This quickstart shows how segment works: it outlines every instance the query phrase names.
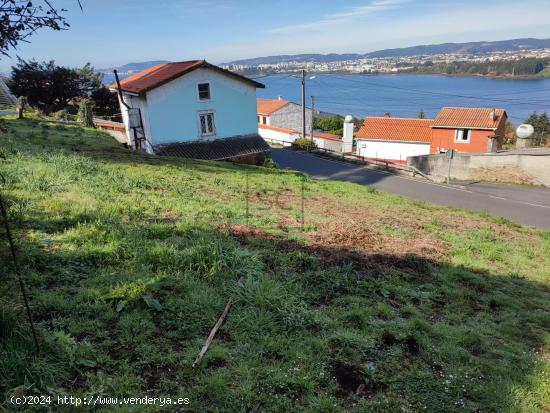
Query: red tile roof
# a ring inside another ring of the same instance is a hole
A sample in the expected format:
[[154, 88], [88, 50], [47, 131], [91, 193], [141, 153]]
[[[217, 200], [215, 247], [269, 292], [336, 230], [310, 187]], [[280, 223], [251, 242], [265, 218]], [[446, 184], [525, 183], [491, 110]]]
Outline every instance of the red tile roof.
[[261, 129], [266, 129], [284, 133], [291, 134], [300, 134], [302, 133], [291, 129], [285, 128], [262, 124], [258, 124], [258, 127]]
[[279, 99], [273, 99], [257, 98], [257, 113], [261, 115], [269, 115], [274, 112], [287, 105], [290, 102], [285, 100]]
[[[209, 68], [246, 82], [251, 84], [256, 87], [261, 88], [266, 86], [253, 80], [230, 71], [211, 64], [203, 60], [193, 60], [189, 61], [179, 62], [158, 64], [130, 76], [120, 81], [122, 90], [127, 92], [140, 93], [145, 92], [199, 68]], [[118, 89], [117, 83], [110, 84], [110, 89]]]
[[317, 138], [328, 140], [336, 141], [340, 141], [343, 139], [338, 135], [327, 133], [314, 133], [314, 137]]
[[[508, 118], [504, 109], [478, 108], [456, 107], [445, 107], [440, 110], [434, 121], [432, 126], [436, 128], [457, 128], [490, 129], [497, 129], [501, 121]], [[491, 116], [493, 111], [495, 111], [495, 117]]]
[[380, 117], [367, 117], [359, 131], [357, 133], [355, 138], [360, 139], [394, 141], [417, 142], [431, 143], [431, 129], [432, 119], [402, 118]]
[[[259, 123], [258, 126], [260, 129], [264, 129], [271, 130], [278, 132], [285, 133], [292, 135], [301, 135], [302, 132], [291, 129], [279, 127], [272, 126]], [[338, 135], [327, 133], [314, 133], [314, 137], [327, 140], [340, 141], [343, 139]], [[310, 137], [310, 134], [308, 132], [307, 137]]]

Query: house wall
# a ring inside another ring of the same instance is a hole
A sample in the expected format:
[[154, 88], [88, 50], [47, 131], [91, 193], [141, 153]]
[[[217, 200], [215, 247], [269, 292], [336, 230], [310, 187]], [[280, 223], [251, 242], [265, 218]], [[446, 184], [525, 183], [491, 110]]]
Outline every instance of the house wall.
[[[152, 153], [152, 149], [150, 145], [152, 144], [150, 126], [148, 114], [148, 107], [146, 99], [141, 96], [137, 96], [124, 93], [123, 96], [125, 103], [132, 108], [139, 108], [141, 112], [145, 135], [147, 139], [146, 146], [146, 150], [150, 153]], [[134, 133], [129, 129], [128, 110], [120, 101], [120, 95], [119, 97], [119, 103], [121, 110], [122, 118], [126, 131], [127, 140], [130, 147], [134, 148], [135, 146]]]
[[[155, 144], [222, 138], [241, 135], [257, 134], [256, 95], [256, 90], [254, 86], [227, 76], [211, 69], [201, 68], [180, 77], [147, 92], [146, 97], [146, 119], [149, 139]], [[205, 138], [200, 137], [198, 114], [201, 111], [214, 111], [216, 135]], [[211, 99], [207, 101], [198, 101], [197, 84], [202, 82], [210, 82]]]
[[338, 141], [314, 137], [313, 139], [316, 144], [318, 148], [325, 149], [331, 151], [338, 152], [342, 152], [342, 141]]
[[[302, 109], [300, 105], [290, 102], [290, 103], [271, 113], [268, 120], [268, 125], [284, 128], [292, 129], [301, 132], [302, 130]], [[306, 109], [306, 133], [311, 132], [311, 111]]]
[[438, 153], [438, 148], [443, 150], [454, 149], [459, 152], [487, 152], [489, 136], [496, 135], [499, 137], [498, 142], [497, 149], [501, 149], [505, 132], [505, 121], [502, 121], [496, 130], [482, 130], [470, 129], [470, 142], [466, 143], [454, 143], [455, 129], [432, 128], [432, 142], [430, 150], [432, 154]]
[[426, 155], [430, 153], [430, 143], [415, 143], [407, 142], [385, 141], [357, 139], [357, 145], [356, 152], [357, 156], [368, 158], [373, 158], [397, 160], [405, 161], [410, 156]]
[[288, 133], [280, 131], [276, 131], [271, 129], [262, 128], [258, 128], [258, 132], [261, 137], [269, 143], [278, 143], [284, 146], [290, 146], [293, 141], [301, 135], [294, 133]]

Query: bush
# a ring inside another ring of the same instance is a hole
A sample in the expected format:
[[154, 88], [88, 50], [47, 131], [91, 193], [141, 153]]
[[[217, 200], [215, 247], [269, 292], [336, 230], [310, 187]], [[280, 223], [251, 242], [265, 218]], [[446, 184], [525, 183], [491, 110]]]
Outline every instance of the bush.
[[295, 150], [302, 150], [309, 151], [317, 148], [317, 147], [316, 143], [312, 140], [307, 138], [298, 138], [293, 142], [292, 147]]

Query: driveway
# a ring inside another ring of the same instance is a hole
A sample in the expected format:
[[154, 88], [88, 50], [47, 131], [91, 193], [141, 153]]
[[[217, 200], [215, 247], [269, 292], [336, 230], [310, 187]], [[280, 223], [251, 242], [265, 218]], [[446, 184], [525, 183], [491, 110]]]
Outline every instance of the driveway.
[[456, 186], [426, 182], [381, 171], [371, 170], [364, 167], [334, 160], [317, 157], [310, 154], [283, 149], [272, 149], [272, 156], [275, 162], [282, 168], [289, 168], [306, 173], [314, 178], [339, 180], [372, 186], [380, 190], [406, 196], [411, 198], [436, 204], [466, 209], [474, 211], [484, 211], [524, 225], [529, 225], [550, 230], [550, 189], [500, 184], [482, 183], [471, 184], [466, 186]]

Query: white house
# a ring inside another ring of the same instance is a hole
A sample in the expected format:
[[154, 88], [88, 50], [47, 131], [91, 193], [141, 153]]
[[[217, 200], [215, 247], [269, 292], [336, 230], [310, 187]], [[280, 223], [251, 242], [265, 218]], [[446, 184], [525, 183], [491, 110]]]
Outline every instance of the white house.
[[405, 163], [408, 156], [426, 155], [430, 153], [430, 146], [432, 138], [432, 119], [399, 118], [386, 117], [369, 117], [365, 118], [364, 123], [356, 135], [356, 155], [368, 159], [376, 159], [390, 161], [397, 163]]
[[118, 92], [122, 115], [130, 147], [144, 149], [150, 153], [206, 159], [228, 159], [243, 157], [268, 152], [269, 148], [258, 134], [256, 111], [256, 88], [264, 88], [263, 84], [211, 64], [203, 60], [158, 64], [111, 85], [111, 90]]

